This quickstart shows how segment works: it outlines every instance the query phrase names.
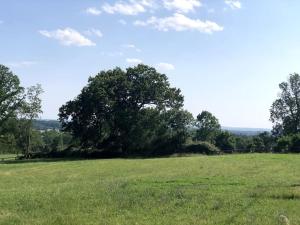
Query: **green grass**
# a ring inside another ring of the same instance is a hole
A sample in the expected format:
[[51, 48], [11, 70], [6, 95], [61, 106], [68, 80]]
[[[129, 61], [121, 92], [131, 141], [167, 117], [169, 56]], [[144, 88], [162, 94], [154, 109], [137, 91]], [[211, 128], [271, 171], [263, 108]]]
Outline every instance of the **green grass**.
[[14, 154], [0, 154], [0, 162], [3, 160], [12, 160], [18, 155]]
[[0, 224], [39, 224], [67, 224], [138, 225], [186, 225], [191, 224], [224, 225], [240, 225], [244, 224], [255, 225], [265, 225], [288, 224], [280, 222], [280, 217], [286, 216], [291, 224], [300, 225], [300, 155], [248, 154], [250, 155], [234, 155], [210, 157], [202, 156], [176, 158], [124, 160], [126, 159], [71, 161], [19, 163], [13, 164], [0, 164]]

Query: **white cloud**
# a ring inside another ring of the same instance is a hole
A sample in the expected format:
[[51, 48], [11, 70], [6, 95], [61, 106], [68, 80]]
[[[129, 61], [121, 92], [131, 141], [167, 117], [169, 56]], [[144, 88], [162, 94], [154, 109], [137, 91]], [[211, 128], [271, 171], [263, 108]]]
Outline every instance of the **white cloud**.
[[230, 8], [235, 9], [241, 9], [242, 7], [242, 5], [240, 1], [238, 0], [225, 0], [225, 2]]
[[118, 21], [118, 22], [123, 25], [127, 25], [127, 22], [125, 20], [121, 19]]
[[175, 69], [175, 66], [174, 65], [169, 63], [161, 62], [162, 63], [158, 63], [156, 67], [157, 67], [158, 70], [166, 71], [170, 71]]
[[141, 13], [146, 12], [145, 6], [141, 3], [139, 3], [135, 1], [131, 1], [127, 3], [123, 2], [119, 1], [121, 2], [118, 2], [113, 5], [106, 3], [102, 6], [102, 9], [106, 12], [110, 14], [114, 14], [117, 13], [125, 15], [131, 15], [129, 16], [137, 15]]
[[97, 45], [77, 31], [71, 28], [66, 28], [64, 29], [58, 29], [53, 31], [41, 30], [38, 32], [42, 35], [48, 38], [51, 38], [57, 40], [63, 45], [67, 46], [71, 46], [72, 45], [81, 47], [84, 46], [93, 46]]
[[141, 59], [133, 58], [127, 58], [126, 61], [127, 63], [132, 64], [138, 64], [142, 63], [142, 60]]
[[86, 35], [91, 36], [95, 35], [96, 36], [100, 38], [104, 36], [103, 35], [101, 31], [98, 29], [92, 28], [86, 31], [85, 32]]
[[196, 7], [200, 7], [202, 5], [200, 1], [198, 0], [163, 0], [163, 4], [166, 9], [171, 10], [175, 10], [175, 11], [183, 13], [187, 13], [194, 10]]
[[132, 49], [138, 52], [141, 52], [141, 49], [137, 48], [134, 44], [125, 44], [121, 46], [124, 48], [131, 49]]
[[212, 33], [218, 31], [222, 31], [223, 27], [214, 22], [210, 21], [202, 21], [198, 19], [192, 19], [181, 14], [177, 13], [176, 12], [173, 16], [169, 17], [162, 18], [152, 17], [145, 21], [136, 21], [133, 23], [137, 26], [151, 26], [160, 31], [166, 31], [173, 30], [177, 31], [194, 30], [205, 33]]
[[[155, 7], [155, 0], [139, 0], [140, 4], [141, 4], [147, 7], [151, 8]], [[135, 0], [130, 0], [133, 1]]]
[[101, 11], [98, 9], [94, 7], [89, 7], [91, 8], [88, 8], [84, 11], [88, 14], [97, 16], [101, 14]]
[[137, 15], [141, 13], [143, 13], [147, 11], [147, 8], [152, 7], [153, 3], [153, 0], [129, 0], [128, 2], [120, 1], [116, 2], [115, 4], [111, 4], [105, 3], [102, 7], [103, 11], [104, 11], [110, 14], [114, 14], [117, 13], [125, 15]]
[[29, 67], [37, 64], [37, 62], [35, 61], [22, 61], [18, 62], [13, 62], [7, 63], [8, 66], [17, 68], [24, 67]]

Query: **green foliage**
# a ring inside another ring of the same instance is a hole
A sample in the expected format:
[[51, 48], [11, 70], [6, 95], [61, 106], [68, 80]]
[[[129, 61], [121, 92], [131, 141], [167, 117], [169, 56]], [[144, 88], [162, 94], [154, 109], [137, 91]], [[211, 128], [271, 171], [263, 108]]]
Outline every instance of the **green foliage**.
[[170, 110], [165, 113], [166, 114], [164, 119], [167, 123], [169, 129], [168, 132], [171, 141], [173, 145], [171, 146], [176, 149], [180, 149], [186, 141], [190, 134], [188, 130], [188, 127], [192, 124], [193, 120], [193, 118], [192, 114], [185, 110], [181, 110], [173, 109], [174, 110]]
[[44, 92], [40, 84], [35, 85], [37, 86], [32, 86], [28, 88], [27, 87], [27, 92], [25, 93], [24, 100], [22, 103], [22, 107], [20, 111], [20, 115], [22, 119], [24, 119], [28, 120], [32, 122], [35, 119], [39, 117], [39, 113], [40, 115], [43, 111], [42, 110], [42, 101], [40, 97], [40, 95]]
[[[186, 135], [182, 124], [187, 121], [186, 114], [180, 110], [183, 104], [183, 97], [178, 89], [170, 87], [167, 77], [163, 74], [158, 73], [155, 69], [144, 65], [139, 65], [124, 71], [119, 68], [113, 70], [103, 71], [94, 77], [89, 78], [88, 84], [80, 93], [75, 100], [68, 102], [60, 108], [59, 116], [64, 131], [70, 131], [74, 137], [80, 139], [81, 143], [84, 148], [94, 147], [100, 149], [110, 149], [127, 153], [142, 149], [146, 149], [150, 146], [161, 145], [165, 137], [169, 137], [178, 139], [178, 145], [184, 141], [180, 140]], [[173, 131], [171, 135], [167, 133], [169, 130]]]
[[275, 152], [282, 153], [289, 153], [287, 152], [296, 153], [300, 153], [300, 133], [297, 134], [284, 136], [280, 137], [277, 141], [277, 143], [274, 149]]
[[[42, 143], [39, 134], [32, 130], [32, 122], [41, 112], [41, 102], [40, 95], [43, 91], [40, 85], [29, 87], [24, 94], [24, 88], [20, 86], [20, 82], [18, 77], [10, 71], [7, 67], [0, 65], [0, 143], [2, 147], [2, 152], [6, 151], [15, 153], [21, 150], [27, 157], [32, 150], [31, 148], [37, 149], [41, 147]], [[30, 142], [33, 137], [33, 143]]]
[[48, 131], [40, 132], [42, 140], [44, 145], [43, 152], [48, 153], [52, 152], [61, 151], [67, 148], [71, 145], [73, 140], [72, 139], [71, 135], [67, 133], [61, 132], [54, 130], [50, 130]]
[[[18, 120], [14, 118], [10, 118], [5, 122], [1, 128], [0, 143], [0, 153], [11, 153], [15, 154], [20, 153], [24, 153], [27, 147], [28, 131], [28, 120]], [[33, 129], [31, 129], [30, 132], [31, 147], [30, 156], [33, 154], [48, 153], [54, 151], [60, 151], [67, 148], [71, 145], [73, 140], [71, 135], [67, 133], [60, 132], [55, 130], [45, 131], [44, 132]]]
[[290, 148], [290, 150], [289, 148], [290, 152], [295, 153], [300, 153], [300, 133], [296, 133], [298, 134], [295, 134], [292, 136]]
[[235, 138], [236, 142], [236, 151], [240, 153], [246, 153], [251, 152], [251, 149], [249, 149], [250, 144], [251, 146], [252, 141], [252, 137], [248, 136], [237, 135]]
[[233, 135], [227, 131], [222, 131], [218, 133], [215, 142], [217, 147], [221, 149], [222, 151], [227, 152], [233, 152], [235, 150], [236, 144], [236, 140], [234, 136], [235, 135]]
[[252, 142], [250, 143], [248, 147], [251, 153], [252, 152], [264, 152], [265, 147], [263, 139], [258, 136], [256, 136], [252, 138]]
[[217, 155], [221, 153], [220, 149], [218, 148], [214, 145], [208, 142], [194, 142], [194, 143], [186, 145], [185, 149], [183, 150], [187, 153], [194, 153], [210, 155]]
[[0, 152], [3, 153], [14, 153], [12, 154], [21, 153], [22, 151], [22, 142], [21, 138], [20, 138], [23, 133], [20, 127], [19, 121], [15, 118], [9, 118], [1, 124], [3, 125], [1, 126], [0, 127], [0, 145], [1, 143]]
[[275, 152], [280, 153], [285, 153], [289, 152], [289, 149], [291, 145], [292, 141], [292, 137], [290, 136], [284, 136], [280, 137], [277, 141], [276, 145], [274, 149]]
[[43, 92], [43, 90], [40, 84], [35, 85], [37, 86], [32, 86], [28, 88], [23, 100], [19, 115], [20, 115], [20, 123], [23, 127], [23, 131], [25, 136], [24, 141], [25, 146], [24, 147], [24, 154], [27, 159], [33, 151], [32, 150], [32, 138], [37, 138], [31, 136], [35, 133], [32, 131], [33, 121], [33, 120], [38, 118], [39, 114], [42, 113], [42, 102], [40, 98], [40, 96]]
[[221, 127], [217, 118], [209, 112], [207, 111], [203, 111], [197, 116], [196, 125], [196, 126], [198, 129], [196, 133], [196, 140], [209, 142], [214, 143], [214, 141], [217, 135], [221, 128]]
[[300, 78], [299, 74], [294, 73], [289, 76], [287, 82], [282, 82], [279, 86], [281, 92], [278, 99], [273, 103], [270, 112], [270, 118], [274, 125], [273, 129], [273, 133], [278, 136], [282, 135], [286, 135], [293, 134], [300, 132]]
[[276, 141], [272, 134], [268, 132], [264, 132], [254, 136], [248, 136], [234, 135], [235, 143], [235, 151], [240, 153], [255, 152], [261, 153], [264, 152], [272, 152], [274, 149], [275, 144], [276, 146]]
[[31, 153], [42, 152], [44, 149], [45, 145], [41, 135], [40, 131], [32, 130], [31, 133]]
[[265, 152], [271, 152], [273, 150], [275, 143], [275, 139], [273, 135], [271, 133], [267, 132], [263, 132], [258, 135], [258, 137], [262, 140], [263, 144], [264, 147], [262, 151]]
[[20, 82], [18, 77], [9, 70], [9, 68], [5, 67], [6, 66], [0, 64], [0, 127], [4, 125], [2, 124], [8, 119], [16, 116], [18, 110], [19, 110], [22, 103], [23, 97], [23, 93], [24, 89], [20, 86]]

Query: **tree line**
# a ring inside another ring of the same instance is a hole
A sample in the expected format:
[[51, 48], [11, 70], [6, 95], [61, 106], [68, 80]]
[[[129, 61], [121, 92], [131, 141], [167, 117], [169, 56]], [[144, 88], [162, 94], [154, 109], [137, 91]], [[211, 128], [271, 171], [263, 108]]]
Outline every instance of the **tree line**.
[[42, 113], [40, 95], [44, 92], [39, 84], [28, 88], [22, 87], [18, 77], [4, 65], [0, 65], [0, 152], [20, 152], [26, 158], [39, 156], [48, 157], [83, 156], [89, 157], [106, 156], [149, 156], [168, 155], [178, 153], [192, 153], [215, 154], [241, 152], [300, 152], [300, 76], [296, 74], [291, 74], [286, 82], [279, 84], [280, 94], [273, 104], [270, 110], [270, 118], [274, 125], [272, 132], [265, 132], [252, 137], [233, 134], [227, 131], [222, 130], [218, 119], [211, 113], [207, 111], [201, 111], [196, 118], [189, 112], [183, 108], [184, 102], [184, 97], [180, 89], [171, 86], [167, 76], [158, 72], [152, 67], [141, 64], [124, 70], [120, 68], [104, 71], [88, 79], [88, 83], [74, 99], [67, 102], [59, 109], [60, 130], [47, 130], [42, 132], [34, 129], [33, 122]]

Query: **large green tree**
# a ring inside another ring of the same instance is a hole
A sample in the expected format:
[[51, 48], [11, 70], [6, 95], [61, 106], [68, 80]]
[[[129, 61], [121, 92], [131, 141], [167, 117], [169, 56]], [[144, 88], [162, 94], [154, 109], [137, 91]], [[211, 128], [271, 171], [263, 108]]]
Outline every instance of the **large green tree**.
[[300, 78], [299, 74], [295, 73], [289, 76], [286, 82], [279, 83], [280, 92], [281, 91], [278, 97], [274, 102], [271, 107], [270, 112], [270, 119], [274, 125], [273, 128], [273, 133], [277, 135], [284, 135], [298, 133], [300, 130]]
[[183, 98], [180, 89], [171, 87], [166, 75], [158, 73], [154, 68], [142, 64], [135, 67], [129, 68], [125, 70], [118, 68], [106, 71], [102, 71], [94, 77], [90, 77], [88, 83], [74, 100], [68, 102], [60, 108], [59, 115], [63, 130], [72, 132], [75, 137], [80, 139], [83, 147], [109, 148], [118, 149], [122, 151], [127, 151], [138, 146], [143, 149], [144, 143], [152, 142], [157, 142], [157, 137], [168, 129], [168, 124], [162, 123], [163, 115], [170, 110], [179, 110], [183, 105]]
[[10, 71], [8, 67], [5, 66], [0, 64], [0, 128], [2, 127], [6, 120], [12, 117], [15, 117], [18, 110], [22, 104], [23, 98], [24, 97], [23, 93], [24, 89], [20, 86], [20, 82], [18, 76], [14, 74]]

